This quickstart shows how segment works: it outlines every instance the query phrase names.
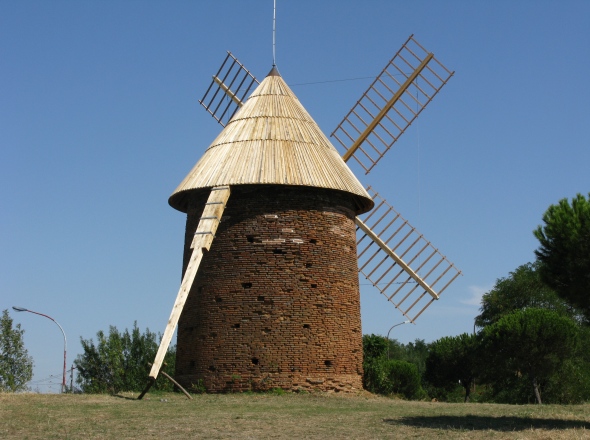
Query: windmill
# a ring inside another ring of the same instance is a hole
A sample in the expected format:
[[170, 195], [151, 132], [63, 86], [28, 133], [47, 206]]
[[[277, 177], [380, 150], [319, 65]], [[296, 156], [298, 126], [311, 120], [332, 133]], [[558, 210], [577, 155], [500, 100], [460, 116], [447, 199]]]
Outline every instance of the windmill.
[[368, 174], [453, 74], [410, 36], [331, 135], [344, 151], [342, 156], [324, 135], [274, 67], [261, 83], [229, 52], [200, 103], [224, 128], [169, 199], [170, 206], [187, 213], [183, 280], [150, 374], [150, 384], [155, 381], [173, 334], [178, 324], [176, 379], [185, 386], [201, 382], [211, 392], [280, 387], [286, 389], [354, 390], [362, 387], [362, 336], [360, 326], [359, 272], [412, 323], [462, 273], [372, 188], [365, 189], [344, 162], [354, 159]]

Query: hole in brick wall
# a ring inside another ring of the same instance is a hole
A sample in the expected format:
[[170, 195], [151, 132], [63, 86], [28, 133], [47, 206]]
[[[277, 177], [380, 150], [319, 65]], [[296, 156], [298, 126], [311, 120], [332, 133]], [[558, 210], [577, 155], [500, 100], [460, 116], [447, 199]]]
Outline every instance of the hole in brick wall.
[[317, 288], [317, 284], [311, 284], [311, 288]]
[[330, 360], [325, 360], [324, 363], [326, 367], [332, 367], [332, 361]]
[[215, 366], [210, 366], [209, 365], [208, 370], [213, 372], [217, 370], [216, 369]]
[[237, 328], [235, 329], [240, 328], [240, 324], [238, 323], [239, 324], [235, 324], [231, 327], [233, 328]]
[[216, 297], [215, 300], [215, 302], [219, 303], [222, 302], [222, 298], [218, 297]]
[[264, 328], [263, 331], [263, 333], [267, 334], [271, 332], [270, 328]]
[[251, 243], [255, 242], [254, 241], [254, 236], [252, 235], [247, 235], [246, 237], [248, 242]]
[[273, 250], [273, 254], [286, 254], [286, 252], [280, 249], [277, 248]]
[[310, 239], [310, 243], [315, 244], [317, 243], [317, 239]]
[[193, 360], [190, 361], [190, 366], [193, 367], [195, 366], [195, 361]]
[[254, 356], [251, 360], [252, 364], [254, 365], [258, 365], [259, 363], [259, 359], [255, 357]]
[[312, 267], [312, 263], [305, 263], [305, 267], [308, 268]]
[[304, 323], [303, 328], [308, 329], [310, 328], [310, 325], [309, 324], [305, 324]]
[[265, 298], [264, 296], [258, 296], [257, 300], [262, 302], [266, 299]]
[[217, 333], [216, 332], [213, 332], [209, 333], [209, 336], [213, 338], [216, 338], [217, 337]]
[[250, 282], [246, 282], [248, 283], [242, 283], [242, 287], [245, 289], [248, 289], [252, 287], [252, 283]]

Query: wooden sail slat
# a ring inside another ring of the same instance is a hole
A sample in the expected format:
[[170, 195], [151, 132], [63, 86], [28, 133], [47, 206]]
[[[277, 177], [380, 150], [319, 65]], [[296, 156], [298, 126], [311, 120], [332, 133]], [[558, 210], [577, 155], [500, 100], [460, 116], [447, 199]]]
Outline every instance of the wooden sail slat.
[[[415, 283], [406, 293], [405, 291], [405, 295], [402, 299], [398, 301], [396, 305], [399, 307], [403, 304], [406, 299], [411, 296], [412, 293], [418, 288], [419, 284]], [[404, 289], [411, 280], [410, 276], [408, 279], [407, 279], [400, 285], [398, 287], [395, 291], [388, 299], [391, 301], [398, 293]]]
[[[410, 304], [410, 306], [406, 308], [405, 312], [408, 313], [427, 295], [427, 292], [423, 291], [421, 295], [416, 298], [414, 302]], [[403, 300], [398, 303], [398, 307], [402, 305], [401, 304], [406, 298], [403, 299]]]

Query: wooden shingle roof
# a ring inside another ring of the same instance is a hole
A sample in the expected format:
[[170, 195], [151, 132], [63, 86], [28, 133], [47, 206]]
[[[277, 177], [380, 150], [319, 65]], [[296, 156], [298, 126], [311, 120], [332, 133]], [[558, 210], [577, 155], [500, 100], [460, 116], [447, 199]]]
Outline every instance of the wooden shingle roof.
[[186, 213], [186, 196], [188, 192], [226, 185], [289, 185], [332, 189], [350, 193], [357, 205], [357, 214], [368, 211], [374, 205], [371, 198], [316, 123], [307, 112], [279, 74], [275, 67], [261, 83], [205, 152], [203, 156], [179, 185], [169, 199], [169, 205]]

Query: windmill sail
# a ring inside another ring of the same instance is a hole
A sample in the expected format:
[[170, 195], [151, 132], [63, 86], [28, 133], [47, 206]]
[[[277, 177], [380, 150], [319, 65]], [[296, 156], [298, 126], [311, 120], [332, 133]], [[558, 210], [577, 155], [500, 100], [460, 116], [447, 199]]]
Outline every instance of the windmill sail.
[[461, 273], [458, 269], [369, 186], [368, 190], [375, 203], [375, 208], [365, 215], [362, 220], [357, 218], [357, 248], [359, 255], [359, 271], [391, 302], [413, 323], [433, 301], [438, 299], [444, 291]]
[[230, 194], [230, 186], [213, 188], [207, 201], [196, 231], [191, 247], [193, 251], [182, 281], [179, 291], [157, 353], [149, 375], [152, 381], [156, 379], [158, 375], [185, 303], [202, 259], [204, 250], [209, 250], [213, 240]]
[[346, 150], [342, 158], [346, 161], [352, 156], [368, 174], [376, 164], [411, 124], [453, 74], [419, 44], [411, 35], [406, 42], [377, 77], [354, 107], [349, 112], [331, 135]]
[[216, 75], [214, 75], [212, 81], [203, 97], [199, 102], [222, 126], [226, 125], [242, 104], [244, 99], [248, 94], [254, 85], [260, 84], [253, 75], [228, 51], [227, 55]]

